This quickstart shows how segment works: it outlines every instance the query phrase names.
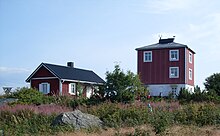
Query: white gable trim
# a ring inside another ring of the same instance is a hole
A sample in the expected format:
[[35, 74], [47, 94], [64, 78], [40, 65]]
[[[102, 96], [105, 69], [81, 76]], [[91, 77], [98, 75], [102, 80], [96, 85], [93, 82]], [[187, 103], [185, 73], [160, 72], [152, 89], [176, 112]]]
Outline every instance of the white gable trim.
[[56, 77], [41, 77], [37, 78], [32, 78], [31, 80], [46, 79], [59, 79]]
[[36, 75], [36, 73], [42, 66], [48, 70], [50, 72], [56, 77], [58, 78], [60, 77], [57, 77], [55, 73], [48, 69], [44, 64], [45, 63], [41, 63], [37, 68], [26, 80], [26, 82], [32, 78], [35, 73]]

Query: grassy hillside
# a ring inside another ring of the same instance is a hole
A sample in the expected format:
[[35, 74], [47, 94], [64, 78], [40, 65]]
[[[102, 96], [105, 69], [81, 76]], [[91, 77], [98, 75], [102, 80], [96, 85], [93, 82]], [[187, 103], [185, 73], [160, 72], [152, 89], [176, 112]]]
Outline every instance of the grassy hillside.
[[[195, 135], [219, 135], [220, 117], [220, 105], [216, 103], [208, 102], [190, 103], [180, 104], [178, 100], [162, 99], [153, 99], [142, 101], [137, 101], [130, 103], [121, 103], [117, 102], [113, 103], [109, 101], [102, 101], [97, 103], [96, 99], [86, 99], [80, 98], [76, 100], [70, 97], [46, 96], [40, 94], [35, 90], [24, 88], [9, 96], [1, 96], [4, 97], [10, 97], [17, 98], [18, 101], [7, 104], [0, 107], [0, 133], [4, 132], [5, 135], [92, 135], [110, 135], [121, 136], [126, 135], [130, 136], [153, 135]], [[87, 130], [77, 131], [76, 132], [72, 126], [50, 126], [55, 117], [62, 112], [75, 110], [74, 108], [80, 109], [81, 111], [98, 116], [105, 124], [106, 128], [105, 129], [91, 128]]]

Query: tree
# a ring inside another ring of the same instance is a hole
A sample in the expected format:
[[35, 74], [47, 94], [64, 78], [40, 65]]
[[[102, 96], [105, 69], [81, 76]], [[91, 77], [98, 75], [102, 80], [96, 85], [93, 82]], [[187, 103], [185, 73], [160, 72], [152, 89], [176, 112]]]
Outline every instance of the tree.
[[115, 68], [113, 72], [106, 71], [106, 83], [105, 88], [106, 94], [106, 98], [110, 99], [110, 100], [122, 102], [123, 101], [129, 101], [134, 100], [135, 97], [140, 95], [145, 92], [147, 91], [140, 81], [139, 76], [130, 71], [127, 71], [127, 73], [124, 73], [121, 69], [119, 65], [115, 65]]
[[204, 82], [205, 87], [208, 92], [211, 91], [215, 90], [214, 91], [218, 94], [216, 95], [220, 96], [220, 73], [214, 73], [214, 74], [210, 76], [205, 79], [205, 84]]

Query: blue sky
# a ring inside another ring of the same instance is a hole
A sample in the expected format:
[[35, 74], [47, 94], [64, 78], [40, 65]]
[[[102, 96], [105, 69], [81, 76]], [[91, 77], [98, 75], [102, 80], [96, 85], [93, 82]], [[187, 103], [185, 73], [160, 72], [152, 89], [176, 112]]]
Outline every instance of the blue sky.
[[111, 71], [116, 63], [119, 63], [124, 70], [137, 71], [137, 57], [135, 48], [158, 42], [158, 35], [162, 35], [164, 39], [176, 35], [175, 42], [186, 44], [196, 52], [195, 61], [195, 84], [202, 87], [205, 78], [216, 72], [220, 72], [220, 56], [219, 52], [220, 48], [220, 1], [215, 0], [139, 0], [41, 0], [0, 0], [0, 90], [2, 90], [2, 86], [9, 86], [18, 87], [27, 86], [25, 80], [38, 65], [43, 62], [65, 65], [67, 61], [74, 61], [75, 67], [93, 70], [104, 79], [106, 70]]

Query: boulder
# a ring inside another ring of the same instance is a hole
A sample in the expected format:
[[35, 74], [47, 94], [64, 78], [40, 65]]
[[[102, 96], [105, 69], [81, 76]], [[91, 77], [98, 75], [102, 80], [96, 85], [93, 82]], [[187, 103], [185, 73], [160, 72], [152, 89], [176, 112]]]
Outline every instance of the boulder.
[[56, 117], [54, 121], [52, 123], [53, 126], [58, 125], [70, 125], [74, 126], [75, 129], [87, 128], [96, 127], [103, 127], [103, 122], [97, 117], [93, 115], [85, 113], [83, 113], [79, 110], [75, 110], [71, 112], [66, 112], [62, 113]]

